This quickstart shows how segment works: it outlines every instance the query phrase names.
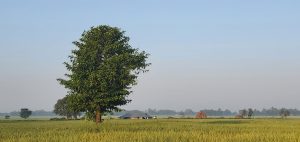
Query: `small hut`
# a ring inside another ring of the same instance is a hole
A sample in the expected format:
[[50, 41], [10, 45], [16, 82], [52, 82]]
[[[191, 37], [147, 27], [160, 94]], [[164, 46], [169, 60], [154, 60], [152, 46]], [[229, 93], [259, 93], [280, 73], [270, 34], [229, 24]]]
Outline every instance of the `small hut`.
[[197, 112], [196, 117], [198, 119], [203, 119], [207, 118], [207, 117], [206, 113], [201, 111], [202, 112]]

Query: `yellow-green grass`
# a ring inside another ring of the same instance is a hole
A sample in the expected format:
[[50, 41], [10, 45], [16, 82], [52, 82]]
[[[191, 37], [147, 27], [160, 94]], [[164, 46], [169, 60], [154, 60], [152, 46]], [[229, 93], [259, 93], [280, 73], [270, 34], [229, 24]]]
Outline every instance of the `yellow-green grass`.
[[300, 119], [245, 119], [241, 120], [233, 119], [208, 119], [204, 120], [194, 119], [169, 119], [147, 120], [121, 120], [116, 119], [112, 120], [107, 120], [98, 126], [95, 125], [95, 123], [82, 120], [72, 121], [63, 121], [31, 120], [27, 121], [7, 120], [0, 120], [0, 141], [7, 142], [53, 142], [57, 141], [68, 142], [100, 142], [98, 141], [109, 142], [117, 141], [126, 142], [140, 142], [144, 141], [149, 142], [154, 142], [158, 141], [167, 142], [193, 142], [193, 141], [197, 142], [201, 141], [206, 142], [226, 142], [230, 141], [235, 142], [300, 142]]

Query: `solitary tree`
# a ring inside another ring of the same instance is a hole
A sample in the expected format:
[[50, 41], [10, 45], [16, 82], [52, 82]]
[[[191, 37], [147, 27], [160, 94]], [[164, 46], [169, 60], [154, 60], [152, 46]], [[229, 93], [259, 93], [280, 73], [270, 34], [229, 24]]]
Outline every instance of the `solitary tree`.
[[20, 112], [20, 117], [22, 117], [22, 118], [26, 119], [32, 114], [32, 110], [31, 112], [30, 110], [26, 108], [22, 108]]
[[101, 114], [120, 110], [119, 106], [124, 105], [131, 101], [128, 96], [131, 92], [131, 87], [137, 84], [137, 77], [139, 73], [148, 71], [146, 69], [150, 64], [145, 61], [148, 57], [148, 55], [145, 51], [140, 52], [137, 48], [132, 48], [129, 44], [129, 37], [125, 36], [125, 32], [120, 30], [119, 28], [103, 25], [95, 27], [91, 27], [89, 31], [83, 32], [82, 37], [77, 41], [73, 42], [77, 48], [72, 51], [72, 55], [69, 57], [71, 62], [65, 62], [66, 68], [70, 71], [66, 75], [67, 79], [59, 79], [57, 80], [69, 90], [69, 95], [73, 97], [74, 104], [78, 104], [77, 109], [81, 111], [85, 111], [89, 118], [93, 118], [98, 124], [101, 120]]
[[248, 111], [248, 118], [251, 118], [252, 117], [254, 113], [253, 109], [249, 108]]
[[243, 109], [239, 111], [240, 116], [243, 118], [247, 115], [247, 110], [245, 109]]
[[289, 110], [283, 108], [279, 110], [281, 111], [279, 112], [281, 117], [284, 118], [288, 118], [286, 117], [290, 115], [290, 114]]

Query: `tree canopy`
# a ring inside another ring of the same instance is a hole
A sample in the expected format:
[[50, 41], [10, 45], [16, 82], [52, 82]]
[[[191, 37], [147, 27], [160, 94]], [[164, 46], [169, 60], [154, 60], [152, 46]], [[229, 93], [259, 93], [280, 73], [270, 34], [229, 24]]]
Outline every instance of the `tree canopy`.
[[26, 119], [32, 114], [32, 110], [31, 112], [30, 110], [26, 108], [22, 108], [20, 112], [20, 117], [22, 117], [22, 118]]
[[71, 55], [69, 56], [70, 60], [69, 62], [65, 62], [66, 67], [70, 73], [66, 74], [67, 79], [59, 79], [57, 80], [69, 90], [69, 96], [72, 96], [73, 103], [77, 108], [78, 110], [87, 112], [87, 115], [96, 117], [96, 121], [99, 121], [100, 114], [120, 110], [119, 106], [124, 105], [131, 101], [128, 96], [132, 91], [130, 90], [132, 86], [137, 84], [137, 78], [139, 73], [147, 71], [146, 67], [150, 65], [146, 60], [149, 54], [143, 51], [140, 51], [136, 48], [132, 48], [129, 44], [129, 37], [125, 36], [125, 32], [116, 27], [112, 27], [106, 25], [102, 25], [95, 27], [91, 27], [90, 30], [84, 32], [79, 40], [72, 43], [78, 48], [73, 50]]
[[287, 116], [290, 116], [290, 111], [284, 108], [280, 109], [280, 112], [279, 113], [282, 118], [287, 118]]
[[72, 117], [75, 119], [77, 119], [77, 116], [80, 114], [79, 111], [74, 110], [75, 107], [70, 105], [72, 105], [71, 98], [70, 100], [71, 96], [65, 96], [64, 98], [57, 100], [57, 102], [54, 107], [54, 113], [61, 116], [66, 116], [68, 120], [69, 119]]

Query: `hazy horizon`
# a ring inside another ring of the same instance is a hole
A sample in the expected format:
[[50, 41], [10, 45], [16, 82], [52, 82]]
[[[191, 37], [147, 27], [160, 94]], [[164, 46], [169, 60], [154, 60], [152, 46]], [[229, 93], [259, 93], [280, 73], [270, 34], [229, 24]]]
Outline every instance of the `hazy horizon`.
[[88, 1], [33, 1], [0, 1], [0, 49], [0, 112], [10, 112], [25, 107], [35, 110], [52, 110], [56, 101], [66, 95], [67, 90], [56, 81], [66, 73], [64, 63], [74, 47], [72, 41], [78, 40], [84, 30], [88, 30], [91, 26], [106, 25], [118, 27], [125, 31], [130, 40], [131, 47], [138, 48], [151, 54], [148, 61], [153, 64], [149, 67], [150, 71], [139, 76], [138, 85], [133, 88], [134, 93], [130, 95], [132, 102], [120, 108], [132, 110], [161, 109], [172, 109], [176, 110], [191, 109], [195, 111], [202, 109], [224, 109], [237, 110], [245, 108], [255, 108], [260, 109], [274, 107], [296, 108], [300, 109], [300, 55], [300, 26], [300, 1], [294, 1], [239, 1], [235, 0], [223, 1], [161, 1], [155, 0], [150, 2], [134, 1]]

